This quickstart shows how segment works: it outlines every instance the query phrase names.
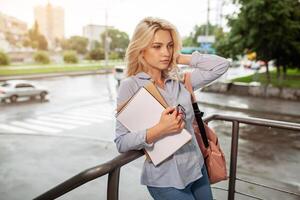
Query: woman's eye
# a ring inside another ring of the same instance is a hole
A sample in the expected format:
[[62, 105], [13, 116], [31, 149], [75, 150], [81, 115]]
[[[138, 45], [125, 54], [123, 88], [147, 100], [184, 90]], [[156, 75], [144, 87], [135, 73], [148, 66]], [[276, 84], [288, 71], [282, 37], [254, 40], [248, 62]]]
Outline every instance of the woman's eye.
[[175, 46], [173, 45], [169, 45], [168, 48], [173, 48]]
[[159, 46], [153, 46], [153, 48], [157, 49], [161, 47]]

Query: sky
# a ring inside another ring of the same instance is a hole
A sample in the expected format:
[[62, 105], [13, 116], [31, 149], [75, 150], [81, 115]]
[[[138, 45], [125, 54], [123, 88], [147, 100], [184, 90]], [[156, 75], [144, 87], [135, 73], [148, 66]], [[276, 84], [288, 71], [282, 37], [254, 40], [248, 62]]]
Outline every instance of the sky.
[[[88, 24], [92, 24], [105, 25], [105, 10], [107, 10], [107, 24], [125, 32], [131, 36], [137, 23], [145, 17], [150, 16], [166, 19], [176, 26], [181, 36], [188, 36], [192, 32], [195, 25], [205, 24], [207, 20], [207, 0], [187, 0], [183, 1], [169, 0], [0, 0], [0, 12], [10, 16], [13, 16], [27, 23], [30, 28], [34, 21], [34, 7], [38, 5], [45, 5], [49, 2], [53, 5], [63, 7], [65, 14], [65, 37], [69, 37], [73, 35], [82, 35], [82, 27]], [[220, 12], [218, 12], [222, 0], [210, 0], [210, 7], [211, 9], [209, 18], [212, 24], [220, 24]], [[226, 3], [223, 7], [223, 15], [230, 14], [237, 10], [236, 6]], [[226, 28], [226, 22], [224, 18], [221, 25]], [[224, 0], [225, 2], [231, 0]]]

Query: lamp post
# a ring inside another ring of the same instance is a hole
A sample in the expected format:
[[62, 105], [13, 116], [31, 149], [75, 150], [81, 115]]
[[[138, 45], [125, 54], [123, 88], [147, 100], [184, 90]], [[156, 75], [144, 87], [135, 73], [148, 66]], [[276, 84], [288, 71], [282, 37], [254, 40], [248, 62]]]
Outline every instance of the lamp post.
[[105, 9], [105, 36], [104, 43], [105, 59], [105, 67], [109, 66], [108, 65], [108, 54], [109, 48], [108, 44], [109, 46], [108, 41], [108, 27], [107, 22], [108, 20], [107, 7]]
[[[108, 17], [107, 6], [106, 4], [105, 13], [105, 33], [104, 44], [105, 60], [105, 68], [109, 67], [108, 66], [108, 61], [109, 45], [109, 40], [110, 38], [108, 36]], [[112, 90], [110, 86], [108, 73], [106, 68], [106, 70], [105, 75], [107, 83], [107, 88], [109, 96], [109, 100], [112, 101], [113, 99]]]

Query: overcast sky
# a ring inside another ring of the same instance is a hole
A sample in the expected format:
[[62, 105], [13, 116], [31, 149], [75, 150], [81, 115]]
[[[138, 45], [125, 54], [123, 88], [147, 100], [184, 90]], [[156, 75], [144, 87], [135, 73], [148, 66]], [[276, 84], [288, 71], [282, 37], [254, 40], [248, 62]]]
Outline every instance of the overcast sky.
[[[131, 36], [137, 23], [146, 16], [153, 16], [163, 18], [174, 24], [178, 29], [181, 36], [187, 36], [192, 31], [194, 26], [206, 23], [207, 17], [207, 0], [182, 0], [178, 1], [174, 0], [50, 0], [49, 2], [55, 6], [60, 6], [64, 8], [65, 14], [65, 36], [68, 37], [72, 35], [82, 35], [82, 26], [89, 24], [94, 24], [105, 25], [105, 8], [107, 8], [108, 14], [108, 24], [128, 33]], [[49, 0], [0, 0], [0, 12], [17, 18], [26, 22], [30, 28], [34, 20], [34, 6], [39, 5], [46, 5]], [[212, 24], [220, 23], [220, 12], [218, 11], [222, 0], [210, 0], [210, 5], [211, 9], [210, 16], [210, 20]], [[223, 6], [223, 13], [224, 15], [232, 13], [237, 10], [235, 6], [227, 3], [227, 5]], [[223, 26], [225, 26], [225, 20], [223, 20]]]

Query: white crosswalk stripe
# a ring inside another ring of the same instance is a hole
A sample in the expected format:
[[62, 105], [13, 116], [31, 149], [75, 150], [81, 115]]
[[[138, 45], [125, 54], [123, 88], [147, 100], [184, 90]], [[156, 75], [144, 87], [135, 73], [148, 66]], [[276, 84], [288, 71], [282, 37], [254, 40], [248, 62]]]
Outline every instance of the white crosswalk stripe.
[[76, 112], [70, 111], [71, 112], [67, 112], [67, 114], [78, 116], [86, 117], [97, 118], [101, 119], [112, 120], [113, 118], [113, 116], [106, 115], [100, 114], [99, 115], [84, 113], [80, 112]]
[[9, 124], [14, 125], [15, 125], [22, 128], [27, 128], [31, 130], [39, 131], [43, 132], [56, 133], [61, 132], [61, 130], [47, 127], [39, 125], [31, 124], [24, 122], [18, 121], [14, 121]]
[[73, 116], [61, 114], [52, 114], [48, 116], [53, 117], [51, 116], [64, 119], [71, 120], [77, 120], [85, 122], [85, 121], [88, 122], [100, 123], [104, 121], [100, 118], [91, 118], [93, 117], [88, 118], [81, 116], [83, 117], [77, 116]]
[[37, 133], [34, 131], [18, 127], [5, 124], [0, 124], [0, 133], [3, 132], [3, 133], [5, 132], [20, 133]]
[[44, 120], [30, 119], [26, 119], [25, 122], [38, 124], [52, 127], [56, 128], [65, 129], [73, 129], [77, 127], [78, 126], [72, 125], [62, 124], [46, 121], [48, 120]]
[[41, 117], [36, 118], [39, 119], [51, 121], [60, 123], [64, 123], [74, 125], [84, 125], [82, 126], [86, 125], [90, 125], [92, 123], [88, 122], [84, 122], [77, 120], [71, 120], [54, 117], [45, 116], [41, 116]]
[[82, 126], [86, 126], [97, 123], [100, 124], [106, 121], [110, 121], [115, 119], [113, 111], [113, 104], [107, 104], [99, 103], [99, 105], [87, 105], [80, 108], [71, 109], [58, 113], [53, 113], [30, 118], [22, 120], [18, 120], [6, 123], [0, 123], [0, 133], [12, 133], [35, 134], [50, 134], [59, 135], [59, 133], [63, 134], [62, 132], [78, 128]]

